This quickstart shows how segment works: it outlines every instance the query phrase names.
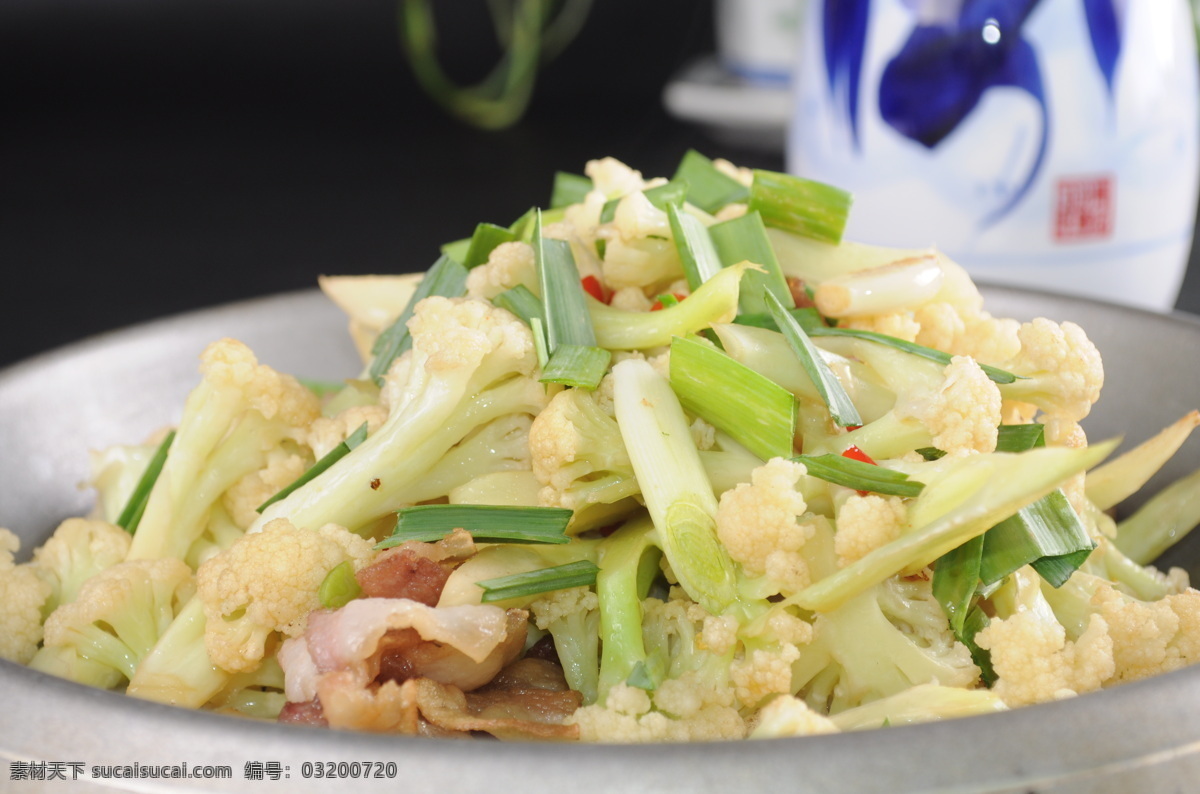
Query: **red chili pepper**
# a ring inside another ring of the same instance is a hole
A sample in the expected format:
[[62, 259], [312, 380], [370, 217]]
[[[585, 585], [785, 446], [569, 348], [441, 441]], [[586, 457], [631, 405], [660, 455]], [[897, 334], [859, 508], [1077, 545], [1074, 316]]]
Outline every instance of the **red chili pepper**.
[[855, 445], [849, 445], [841, 454], [845, 457], [873, 465], [878, 465], [872, 458]]
[[608, 303], [603, 286], [597, 277], [589, 274], [581, 279], [582, 286], [587, 293], [597, 300], [604, 303]]
[[[873, 465], [878, 465], [872, 458], [855, 445], [851, 445], [841, 453], [843, 457]], [[859, 490], [856, 492], [861, 496], [869, 495], [869, 491]]]

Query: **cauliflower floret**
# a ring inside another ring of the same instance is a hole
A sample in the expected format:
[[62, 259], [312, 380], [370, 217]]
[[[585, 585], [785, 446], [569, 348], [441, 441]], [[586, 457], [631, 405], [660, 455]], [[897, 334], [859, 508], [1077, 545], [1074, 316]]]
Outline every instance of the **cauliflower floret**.
[[622, 683], [614, 686], [609, 692], [605, 706], [591, 705], [577, 709], [568, 722], [579, 726], [581, 741], [604, 742], [674, 742], [727, 740], [744, 738], [746, 734], [745, 722], [735, 708], [706, 700], [705, 694], [697, 697], [684, 691], [688, 686], [686, 682], [681, 685], [668, 685], [662, 697], [665, 706], [680, 709], [689, 716], [676, 719], [661, 711], [652, 711], [651, 697], [645, 691]]
[[42, 607], [52, 595], [52, 585], [30, 564], [14, 565], [14, 557], [20, 546], [20, 539], [8, 529], [0, 528], [0, 612], [0, 658], [26, 664], [32, 659], [43, 637], [42, 616]]
[[777, 457], [753, 471], [750, 484], [743, 483], [721, 495], [716, 516], [718, 537], [734, 559], [752, 576], [766, 575], [780, 592], [791, 593], [808, 585], [810, 580], [809, 570], [800, 550], [815, 529], [797, 520], [808, 509], [804, 499], [795, 486], [806, 473], [804, 465]]
[[588, 587], [575, 587], [550, 592], [534, 600], [528, 607], [536, 626], [542, 630], [546, 630], [554, 623], [580, 613], [596, 610], [598, 606], [598, 595]]
[[1052, 700], [1099, 689], [1114, 673], [1113, 644], [1106, 621], [1098, 615], [1092, 615], [1084, 631], [1074, 643], [1067, 640], [1065, 629], [1054, 618], [1034, 609], [1026, 609], [1003, 619], [995, 619], [975, 636], [977, 644], [990, 652], [992, 665], [998, 677], [993, 689], [1010, 707]]
[[597, 399], [585, 390], [569, 389], [558, 393], [532, 423], [529, 433], [529, 444], [534, 474], [543, 486], [539, 496], [541, 505], [569, 508], [575, 511], [570, 529], [577, 531], [607, 523], [634, 507], [633, 498], [639, 491], [632, 464], [615, 420], [601, 408]]
[[206, 620], [205, 645], [213, 662], [229, 672], [243, 672], [255, 669], [263, 658], [268, 640], [275, 631], [293, 638], [304, 632], [309, 611], [321, 607], [317, 589], [329, 571], [344, 561], [352, 560], [356, 570], [364, 567], [373, 555], [371, 543], [335, 525], [326, 525], [315, 531], [295, 528], [285, 518], [268, 522], [261, 532], [246, 535], [225, 551], [204, 563], [197, 573], [198, 593], [203, 603]]
[[1137, 680], [1184, 667], [1200, 660], [1200, 592], [1190, 589], [1182, 593], [1169, 595], [1156, 602], [1145, 602], [1125, 596], [1108, 584], [1098, 586], [1093, 602], [1107, 625], [1112, 642], [1115, 667], [1112, 682], [1124, 682]]
[[249, 527], [258, 517], [257, 508], [304, 474], [310, 462], [300, 455], [288, 453], [280, 447], [268, 453], [267, 464], [264, 468], [247, 474], [231, 486], [222, 496], [221, 505], [235, 525], [242, 529]]
[[954, 356], [943, 372], [944, 379], [939, 390], [930, 399], [912, 401], [903, 412], [912, 412], [929, 430], [933, 438], [933, 445], [949, 454], [965, 454], [994, 451], [1000, 422], [1001, 396], [996, 385], [972, 358], [964, 356]]
[[843, 567], [865, 556], [870, 552], [899, 537], [906, 520], [907, 511], [902, 498], [875, 494], [855, 494], [848, 497], [841, 505], [837, 514], [834, 544], [839, 566]]
[[645, 237], [627, 240], [620, 236], [607, 240], [602, 268], [604, 283], [614, 290], [629, 287], [635, 287], [652, 290], [661, 290], [684, 275], [683, 267], [674, 243], [666, 239]]
[[733, 660], [730, 669], [730, 676], [738, 702], [747, 707], [753, 707], [769, 696], [790, 693], [792, 680], [792, 665], [800, 656], [799, 648], [789, 643], [783, 643], [776, 647], [747, 650], [743, 658]]
[[892, 313], [860, 316], [850, 318], [843, 324], [848, 328], [875, 332], [898, 338], [910, 342], [915, 341], [921, 329], [920, 325], [913, 317], [912, 311], [901, 311]]
[[965, 355], [986, 363], [1009, 360], [1019, 352], [1021, 344], [1018, 338], [1019, 323], [1015, 320], [1004, 318], [995, 318], [986, 312], [961, 307], [945, 302], [933, 302], [916, 309], [915, 318], [920, 327], [915, 342], [956, 355]]
[[47, 614], [61, 604], [73, 601], [86, 580], [98, 573], [124, 560], [130, 547], [131, 539], [129, 533], [114, 525], [103, 521], [70, 518], [63, 522], [49, 539], [33, 553], [33, 561], [38, 570], [51, 585], [53, 593], [43, 609]]
[[623, 196], [618, 203], [614, 214], [613, 228], [622, 239], [629, 240], [650, 237], [673, 239], [669, 219], [666, 212], [654, 206], [642, 191], [636, 191]]
[[609, 199], [645, 189], [646, 185], [640, 172], [612, 157], [607, 157], [590, 161], [584, 167], [585, 174], [592, 180], [595, 191]]
[[474, 298], [492, 299], [501, 293], [518, 285], [524, 285], [535, 292], [539, 291], [534, 252], [533, 247], [528, 243], [520, 241], [512, 241], [499, 244], [491, 251], [485, 264], [471, 269], [466, 284], [468, 296]]
[[1002, 387], [1005, 398], [1034, 403], [1046, 413], [1064, 419], [1078, 421], [1086, 417], [1099, 397], [1104, 379], [1103, 366], [1099, 352], [1080, 327], [1069, 321], [1059, 325], [1043, 317], [1020, 325], [1018, 336], [1021, 345], [1020, 352], [1002, 365], [1005, 369], [1023, 377]]
[[321, 414], [317, 395], [293, 378], [259, 363], [247, 345], [232, 339], [223, 339], [208, 345], [201, 357], [202, 382], [190, 393], [174, 440], [161, 473], [151, 493], [128, 555], [132, 559], [185, 558], [191, 545], [203, 534], [211, 513], [221, 494], [246, 474], [264, 468], [268, 453], [286, 440], [298, 440], [306, 427]]
[[47, 649], [68, 649], [88, 661], [105, 665], [131, 680], [141, 661], [152, 649], [194, 592], [194, 581], [191, 569], [181, 560], [169, 558], [150, 560], [129, 560], [110, 567], [87, 580], [79, 591], [76, 600], [58, 607], [46, 620], [44, 641]]
[[653, 304], [640, 287], [626, 286], [614, 291], [610, 303], [612, 307], [626, 311], [645, 312], [650, 311]]
[[835, 733], [839, 732], [837, 726], [827, 717], [811, 709], [804, 700], [787, 695], [783, 695], [770, 700], [757, 714], [749, 739], [801, 736]]

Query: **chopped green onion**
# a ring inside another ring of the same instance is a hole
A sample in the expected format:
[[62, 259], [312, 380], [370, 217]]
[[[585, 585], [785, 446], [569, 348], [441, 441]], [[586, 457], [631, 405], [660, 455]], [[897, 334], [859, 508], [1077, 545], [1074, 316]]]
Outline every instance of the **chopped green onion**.
[[988, 687], [994, 684], [998, 677], [991, 662], [990, 652], [980, 647], [975, 640], [976, 635], [988, 625], [990, 619], [977, 604], [968, 611], [961, 634], [955, 636], [969, 649], [973, 661], [981, 669], [981, 678]]
[[501, 244], [516, 240], [517, 236], [510, 229], [489, 223], [481, 223], [476, 226], [475, 232], [470, 239], [469, 248], [462, 262], [467, 269], [473, 268], [486, 263], [491, 252]]
[[539, 319], [544, 316], [544, 310], [541, 300], [522, 284], [516, 286], [502, 292], [493, 298], [494, 304], [511, 312], [532, 327], [531, 319], [535, 317]]
[[673, 177], [673, 181], [678, 180], [688, 184], [687, 201], [706, 212], [713, 213], [730, 203], [746, 200], [750, 193], [749, 189], [733, 178], [717, 169], [712, 160], [694, 150], [689, 150], [684, 155]]
[[806, 237], [837, 245], [841, 240], [852, 200], [851, 194], [833, 186], [788, 174], [755, 169], [748, 204], [750, 212], [760, 212], [766, 225]]
[[484, 590], [481, 601], [487, 603], [530, 596], [575, 587], [594, 585], [599, 568], [595, 563], [586, 559], [561, 565], [477, 582], [478, 586]]
[[685, 408], [728, 434], [763, 460], [792, 454], [796, 422], [796, 400], [792, 393], [711, 346], [699, 341], [677, 337], [672, 341], [669, 362], [671, 386]]
[[435, 504], [412, 506], [399, 511], [393, 534], [376, 545], [377, 549], [389, 548], [409, 540], [438, 541], [457, 528], [465, 529], [479, 542], [541, 543], [561, 544], [570, 542], [564, 531], [573, 513], [571, 509], [544, 507], [523, 507], [500, 505], [461, 505]]
[[461, 297], [466, 291], [467, 269], [457, 261], [443, 255], [427, 271], [405, 307], [395, 321], [379, 335], [371, 350], [373, 358], [368, 371], [369, 375], [377, 384], [382, 385], [383, 377], [393, 362], [411, 347], [411, 339], [407, 325], [418, 303], [427, 297], [435, 295], [445, 297]]
[[968, 614], [978, 591], [980, 566], [983, 550], [983, 536], [978, 536], [942, 556], [935, 562], [932, 581], [932, 593], [941, 605], [956, 636], [961, 639]]
[[469, 237], [442, 244], [439, 249], [441, 254], [459, 262], [465, 261], [470, 248], [472, 238]]
[[615, 416], [661, 547], [676, 578], [686, 593], [712, 614], [723, 614], [730, 608], [743, 609], [733, 562], [717, 535], [716, 522], [717, 501], [689, 429], [687, 416], [670, 384], [645, 360], [628, 359], [613, 366]]
[[645, 661], [641, 660], [634, 665], [625, 683], [629, 686], [648, 691], [653, 691], [657, 688], [657, 683], [651, 675]]
[[543, 370], [548, 366], [550, 356], [546, 339], [545, 327], [540, 316], [532, 316], [529, 321], [539, 368]]
[[921, 455], [925, 461], [934, 461], [943, 458], [947, 453], [943, 450], [933, 447], [923, 447], [915, 450], [914, 451]]
[[539, 380], [544, 383], [556, 383], [591, 390], [596, 388], [605, 374], [611, 361], [612, 355], [611, 351], [598, 347], [560, 344], [550, 356], [548, 361], [542, 369], [542, 374]]
[[841, 455], [828, 453], [820, 455], [801, 455], [791, 458], [805, 465], [808, 475], [839, 485], [862, 491], [912, 498], [919, 495], [924, 487], [923, 483], [911, 479], [904, 473]]
[[329, 381], [299, 378], [300, 383], [312, 392], [319, 398], [324, 398], [341, 392], [347, 385], [345, 381]]
[[[813, 308], [795, 309], [789, 312], [810, 337], [839, 337], [854, 338], [881, 344], [945, 365], [952, 361], [952, 354], [892, 336], [872, 331], [828, 326]], [[998, 384], [1010, 384], [1022, 377], [998, 368], [986, 365], [979, 365], [989, 379]], [[747, 324], [757, 324], [762, 322], [761, 318], [752, 318], [755, 322]]]
[[765, 296], [765, 303], [770, 314], [776, 323], [828, 408], [835, 423], [842, 427], [861, 426], [863, 421], [851, 399], [807, 334], [772, 293]]
[[997, 452], [1021, 452], [1038, 447], [1045, 446], [1044, 434], [1045, 426], [1041, 424], [1032, 423], [1028, 424], [1004, 425], [999, 426], [996, 447]]
[[766, 312], [765, 295], [772, 292], [788, 309], [795, 307], [794, 300], [767, 235], [761, 216], [756, 211], [740, 217], [714, 224], [707, 228], [714, 247], [723, 266], [727, 267], [743, 261], [749, 261], [760, 266], [760, 270], [751, 271], [744, 274], [739, 301], [739, 310], [743, 313], [756, 314]]
[[176, 433], [173, 429], [166, 436], [160, 444], [138, 481], [126, 504], [115, 523], [131, 534], [135, 533], [146, 508], [150, 494], [163, 468]]
[[579, 275], [569, 244], [565, 241], [543, 237], [541, 233], [542, 222], [540, 212], [535, 216], [533, 244], [545, 315], [544, 319], [548, 352], [552, 355], [560, 344], [566, 344], [595, 347], [596, 340]]
[[[669, 207], [677, 207], [683, 203], [688, 189], [688, 184], [677, 180], [673, 180], [666, 183], [643, 191], [646, 198], [654, 207], [667, 212]], [[614, 220], [617, 207], [622, 199], [617, 197], [606, 202], [601, 211], [600, 223], [609, 223]]]
[[525, 212], [510, 225], [509, 230], [515, 235], [516, 239], [525, 242], [531, 242], [533, 233], [535, 220], [539, 212], [538, 208], [534, 207]]
[[342, 442], [332, 449], [298, 478], [256, 508], [257, 512], [261, 514], [269, 506], [281, 500], [325, 471], [359, 445], [368, 437], [368, 424], [364, 422]]
[[707, 228], [700, 219], [673, 206], [668, 206], [667, 211], [676, 248], [685, 272], [689, 287], [693, 292], [722, 269], [722, 264]]
[[550, 208], [560, 208], [582, 202], [586, 196], [593, 188], [593, 183], [591, 179], [585, 176], [561, 171], [555, 173], [550, 203]]
[[985, 532], [983, 551], [980, 567], [980, 579], [985, 585], [997, 582], [1027, 564], [1032, 564], [1054, 587], [1060, 587], [1094, 547], [1086, 529], [1062, 492], [1057, 490], [1032, 503]]
[[336, 609], [361, 596], [362, 590], [356, 579], [353, 562], [347, 560], [332, 568], [321, 582], [318, 592], [319, 600], [323, 607], [330, 609]]
[[679, 298], [670, 293], [664, 293], [658, 296], [657, 296], [654, 302], [656, 304], [661, 308], [668, 308], [679, 304], [680, 302]]

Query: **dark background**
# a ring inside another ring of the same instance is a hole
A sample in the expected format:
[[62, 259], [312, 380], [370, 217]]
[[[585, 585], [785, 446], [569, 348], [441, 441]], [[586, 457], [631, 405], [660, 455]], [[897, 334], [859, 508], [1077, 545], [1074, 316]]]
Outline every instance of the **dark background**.
[[[5, 0], [0, 12], [0, 366], [91, 334], [193, 308], [313, 285], [321, 273], [402, 272], [426, 268], [443, 242], [469, 235], [479, 220], [507, 224], [533, 204], [546, 203], [555, 170], [581, 171], [586, 160], [612, 154], [651, 175], [669, 175], [688, 146], [750, 166], [782, 168], [782, 153], [733, 146], [665, 114], [660, 96], [666, 81], [692, 58], [714, 50], [711, 3], [688, 0], [596, 1], [582, 35], [542, 73], [528, 116], [503, 132], [481, 132], [450, 119], [417, 89], [397, 43], [393, 0]], [[438, 2], [445, 62], [458, 77], [480, 77], [496, 56], [483, 0]], [[1194, 276], [1186, 286], [1179, 307], [1200, 311], [1200, 285]]]

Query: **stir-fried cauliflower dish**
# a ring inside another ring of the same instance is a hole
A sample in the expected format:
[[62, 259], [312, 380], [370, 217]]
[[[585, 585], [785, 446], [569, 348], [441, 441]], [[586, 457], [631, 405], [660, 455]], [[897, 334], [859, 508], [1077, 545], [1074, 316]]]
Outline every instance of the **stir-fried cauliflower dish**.
[[550, 201], [507, 226], [480, 223], [470, 238], [447, 244], [424, 275], [327, 277], [321, 287], [348, 316], [358, 377], [321, 384], [278, 371], [239, 340], [216, 339], [200, 354], [198, 378], [175, 423], [140, 441], [92, 453], [93, 513], [64, 522], [42, 545], [21, 556], [16, 534], [0, 528], [0, 656], [62, 678], [162, 703], [284, 723], [406, 735], [598, 742], [726, 740], [830, 733], [974, 715], [1067, 698], [1182, 668], [1200, 660], [1200, 597], [1183, 570], [1160, 571], [1150, 564], [1200, 521], [1196, 474], [1125, 511], [1117, 509], [1161, 468], [1200, 422], [1196, 411], [1146, 439], [1088, 439], [1083, 426], [1105, 382], [1101, 356], [1082, 328], [1070, 322], [994, 318], [966, 272], [936, 250], [896, 250], [841, 240], [851, 198], [832, 187], [769, 171], [751, 171], [689, 151], [672, 179], [650, 178], [611, 158], [587, 162], [584, 175], [558, 174]]

